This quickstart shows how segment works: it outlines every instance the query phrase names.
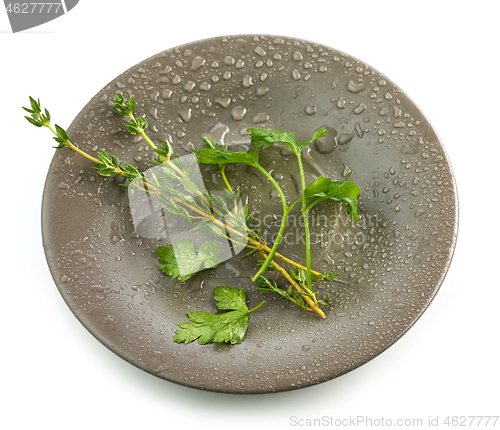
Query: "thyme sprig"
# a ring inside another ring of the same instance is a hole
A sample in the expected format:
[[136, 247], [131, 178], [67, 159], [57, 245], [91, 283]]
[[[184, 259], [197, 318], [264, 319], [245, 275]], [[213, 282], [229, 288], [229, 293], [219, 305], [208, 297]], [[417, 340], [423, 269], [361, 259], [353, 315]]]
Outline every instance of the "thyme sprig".
[[53, 148], [58, 149], [67, 147], [71, 149], [93, 162], [97, 166], [93, 166], [101, 176], [109, 177], [115, 174], [122, 176], [131, 181], [141, 175], [139, 171], [133, 166], [125, 162], [124, 168], [117, 157], [113, 155], [109, 155], [102, 149], [98, 154], [98, 158], [93, 157], [72, 143], [65, 129], [56, 124], [52, 128], [51, 121], [51, 116], [46, 107], [42, 113], [40, 101], [29, 96], [31, 109], [23, 106], [24, 110], [32, 115], [25, 117], [30, 123], [37, 127], [46, 127], [55, 135], [54, 139], [59, 145]]

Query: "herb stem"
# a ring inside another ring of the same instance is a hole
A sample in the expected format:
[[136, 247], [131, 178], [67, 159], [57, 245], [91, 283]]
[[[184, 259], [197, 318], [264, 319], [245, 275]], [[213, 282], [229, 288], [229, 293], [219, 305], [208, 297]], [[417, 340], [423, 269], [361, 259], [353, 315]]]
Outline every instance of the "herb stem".
[[[224, 223], [213, 218], [211, 214], [209, 214], [197, 205], [189, 203], [182, 199], [169, 196], [174, 200], [201, 215], [200, 217], [191, 217], [194, 219], [207, 219], [224, 228], [224, 229], [229, 228], [233, 233], [237, 233], [240, 237], [244, 237], [243, 233], [230, 227], [235, 227], [227, 219]], [[269, 253], [272, 251], [262, 239], [258, 240], [255, 239], [250, 236], [247, 236], [247, 240], [252, 243], [255, 247], [246, 246], [251, 249], [258, 249], [263, 250]], [[273, 252], [275, 257], [285, 262], [302, 270], [307, 271], [306, 267], [300, 264], [277, 252]], [[262, 169], [264, 174], [272, 179], [276, 184], [279, 193], [281, 189], [272, 176], [268, 175], [268, 172]], [[319, 272], [312, 270], [310, 272], [316, 276], [321, 276], [323, 275]], [[300, 199], [289, 208], [289, 211], [300, 202]], [[211, 208], [221, 215], [220, 211], [209, 204]], [[227, 181], [228, 188], [231, 192], [230, 184]], [[247, 227], [247, 231], [253, 231]], [[283, 223], [286, 227], [286, 222]], [[235, 241], [234, 237], [232, 240]]]
[[[275, 256], [279, 259], [289, 264], [305, 271], [308, 269], [304, 266], [276, 252]], [[321, 277], [319, 276], [323, 276], [322, 273], [316, 271], [311, 269], [311, 273], [316, 276]], [[269, 250], [268, 246], [267, 249], [265, 250]]]
[[220, 172], [225, 184], [230, 192], [233, 193], [232, 187], [231, 186], [225, 174], [225, 166], [221, 168]]
[[[80, 149], [74, 145], [68, 140], [63, 143], [71, 149], [88, 159], [93, 162], [97, 164], [103, 164], [101, 161], [91, 156]], [[57, 132], [54, 130], [50, 124], [45, 124], [45, 125], [54, 135], [58, 136]]]
[[[323, 318], [327, 317], [326, 316], [319, 306], [316, 301], [314, 301], [310, 298], [308, 294], [304, 294], [304, 290], [302, 288], [290, 275], [287, 271], [273, 260], [270, 264], [298, 291], [309, 305], [311, 308], [306, 310], [315, 312]], [[266, 258], [266, 254], [264, 252], [260, 252], [261, 256]], [[289, 298], [292, 302], [297, 303], [293, 298]]]
[[301, 200], [302, 204], [301, 211], [304, 223], [305, 236], [306, 240], [306, 264], [307, 268], [306, 272], [307, 280], [307, 286], [310, 291], [312, 287], [311, 266], [310, 232], [308, 218], [308, 213], [306, 199], [304, 192], [306, 188], [305, 181], [305, 177], [303, 165], [300, 151], [296, 155], [300, 173], [301, 181]]
[[186, 177], [185, 173], [180, 169], [169, 159], [165, 161], [166, 164], [182, 177]]
[[[160, 156], [161, 160], [163, 161], [178, 174], [182, 177], [186, 176], [184, 172], [175, 165], [170, 159], [166, 159], [166, 157], [162, 156]], [[157, 147], [154, 143], [144, 131], [145, 130], [139, 130], [140, 135], [142, 136], [151, 147], [151, 148], [155, 150], [158, 148]], [[131, 113], [129, 116], [133, 119], [134, 117]]]
[[[185, 206], [202, 216], [199, 217], [191, 217], [197, 219], [206, 219], [214, 223], [219, 226], [232, 232], [243, 238], [245, 235], [231, 226], [212, 217], [212, 215], [207, 213], [199, 207], [187, 202], [180, 198], [169, 196], [175, 201]], [[247, 235], [247, 240], [255, 246], [244, 245], [251, 249], [259, 249], [271, 253], [272, 249], [265, 244], [258, 241]], [[275, 251], [273, 256], [293, 266], [303, 270], [307, 270], [307, 268], [283, 255]], [[322, 273], [312, 270], [310, 272], [316, 276], [322, 276]], [[240, 244], [235, 238], [229, 238], [234, 242]], [[286, 227], [286, 222], [281, 225]]]
[[[234, 193], [230, 184], [226, 176], [225, 171], [225, 166], [223, 166], [220, 171], [220, 172], [225, 184], [227, 187], [230, 193], [234, 194]], [[237, 200], [235, 197], [233, 200], [233, 204], [235, 213], [236, 215], [238, 211], [237, 204]]]
[[[151, 147], [154, 150], [158, 149], [157, 148], [156, 146], [149, 137], [144, 131], [143, 129], [140, 129], [138, 130], [140, 134], [144, 139]], [[132, 112], [129, 112], [128, 115], [131, 119], [133, 121], [135, 121], [135, 117]]]
[[273, 177], [261, 166], [258, 163], [253, 166], [258, 169], [271, 183], [277, 191], [280, 197], [283, 209], [283, 215], [280, 228], [277, 235], [276, 239], [267, 257], [262, 265], [255, 275], [252, 277], [252, 281], [255, 282], [259, 279], [266, 270], [273, 259], [281, 242], [285, 230], [290, 209], [287, 204], [285, 196], [283, 190]]
[[[173, 163], [170, 160], [163, 156], [160, 156], [161, 160], [163, 161], [177, 173], [182, 177], [186, 176], [184, 172], [180, 169]], [[157, 150], [158, 148], [145, 132], [143, 129], [139, 129], [138, 131], [141, 136], [150, 146], [153, 150]], [[135, 117], [131, 111], [128, 115], [132, 120], [135, 120]]]
[[161, 193], [153, 190], [151, 190], [143, 183], [144, 188], [142, 187], [138, 184], [134, 182], [134, 186], [138, 189], [148, 194], [159, 195], [161, 195]]
[[255, 311], [261, 307], [265, 304], [265, 301], [261, 302], [260, 304], [253, 308], [248, 311], [248, 313], [251, 313]]
[[[140, 130], [139, 132], [140, 134], [146, 141], [151, 147], [153, 150], [157, 149], [156, 145], [155, 145], [149, 137], [144, 131], [145, 130]], [[131, 115], [132, 117], [134, 116], [132, 115]]]
[[266, 178], [270, 181], [277, 191], [281, 200], [284, 212], [286, 210], [290, 211], [290, 209], [287, 204], [285, 196], [283, 191], [279, 184], [276, 181], [263, 167], [258, 164], [254, 165], [254, 167], [258, 169], [261, 173], [263, 173]]

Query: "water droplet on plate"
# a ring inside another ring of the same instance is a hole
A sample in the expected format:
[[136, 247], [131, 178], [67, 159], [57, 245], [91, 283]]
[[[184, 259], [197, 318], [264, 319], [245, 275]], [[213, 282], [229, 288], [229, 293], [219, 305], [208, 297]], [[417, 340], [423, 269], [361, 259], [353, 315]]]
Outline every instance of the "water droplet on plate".
[[264, 86], [260, 86], [258, 89], [257, 87], [256, 94], [259, 98], [260, 97], [264, 96], [269, 90], [269, 88]]
[[365, 111], [366, 107], [366, 105], [362, 103], [353, 109], [353, 112], [358, 115]]
[[229, 99], [231, 98], [216, 98], [215, 101], [217, 103], [223, 107], [226, 108], [229, 106], [231, 100]]
[[242, 80], [242, 86], [246, 88], [247, 88], [253, 85], [252, 78], [251, 76], [247, 75], [245, 75]]
[[256, 47], [254, 50], [255, 53], [260, 56], [265, 56], [266, 54], [266, 53], [264, 49], [260, 47]]
[[316, 113], [316, 106], [312, 105], [307, 105], [305, 108], [305, 113], [310, 116]]
[[366, 87], [364, 83], [357, 84], [351, 81], [349, 81], [347, 85], [347, 89], [351, 92], [354, 93], [358, 93], [364, 90]]
[[192, 92], [196, 86], [196, 83], [192, 81], [187, 81], [183, 88], [188, 92]]
[[200, 69], [205, 63], [205, 59], [199, 56], [197, 56], [192, 60], [190, 68], [191, 71], [196, 71]]
[[208, 92], [206, 91], [209, 91], [211, 89], [211, 85], [209, 83], [205, 82], [204, 81], [201, 85], [200, 83], [200, 90]]
[[321, 138], [316, 140], [315, 146], [318, 152], [323, 153], [329, 153], [333, 151], [337, 145], [337, 131], [331, 128], [327, 128], [328, 130], [327, 134]]
[[239, 121], [243, 119], [246, 113], [247, 112], [245, 108], [241, 106], [237, 106], [239, 107], [234, 107], [231, 111], [231, 115], [235, 121]]
[[339, 145], [344, 145], [348, 143], [353, 139], [353, 135], [351, 134], [343, 134], [345, 133], [341, 134], [337, 140]]
[[167, 100], [169, 100], [171, 98], [172, 94], [172, 90], [168, 89], [164, 89], [162, 93], [162, 99]]
[[182, 120], [187, 123], [188, 122], [192, 119], [192, 109], [187, 107], [186, 108], [180, 109], [178, 113]]
[[269, 115], [266, 113], [259, 113], [253, 117], [253, 123], [255, 123], [256, 124], [265, 122], [269, 120]]
[[60, 182], [57, 187], [59, 189], [70, 189], [69, 184], [62, 182]]

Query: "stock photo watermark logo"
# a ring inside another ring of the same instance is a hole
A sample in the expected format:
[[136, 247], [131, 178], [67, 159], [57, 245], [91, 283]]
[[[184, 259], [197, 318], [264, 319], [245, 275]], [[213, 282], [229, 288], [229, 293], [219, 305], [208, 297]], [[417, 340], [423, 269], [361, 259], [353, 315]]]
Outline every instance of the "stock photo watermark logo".
[[79, 0], [63, 0], [48, 2], [15, 2], [8, 0], [3, 0], [13, 34], [19, 32], [44, 24], [57, 18], [72, 10], [78, 4]]
[[[310, 244], [313, 246], [318, 246], [322, 248], [329, 246], [339, 247], [340, 246], [362, 245], [366, 243], [367, 239], [365, 232], [368, 226], [370, 228], [378, 227], [379, 221], [377, 215], [361, 215], [357, 224], [346, 212], [340, 212], [327, 215], [311, 213], [308, 218], [311, 230], [310, 235]], [[288, 245], [306, 245], [306, 241], [303, 218], [301, 214], [289, 214], [287, 221], [287, 230], [282, 239], [282, 243]], [[282, 223], [282, 215], [277, 215], [267, 214], [262, 219], [254, 220], [260, 223], [264, 232], [263, 237], [267, 240], [274, 242], [277, 236], [276, 228]], [[258, 226], [254, 225], [252, 227], [256, 228]]]
[[[243, 204], [238, 193], [228, 189], [221, 191], [206, 189], [212, 174], [203, 173], [194, 155], [174, 158], [169, 165], [161, 164], [151, 168], [135, 178], [127, 188], [130, 210], [135, 232], [139, 237], [157, 240], [166, 240], [178, 264], [179, 276], [187, 278], [192, 273], [197, 271], [203, 258], [208, 261], [210, 267], [215, 267], [225, 261], [237, 256], [247, 248], [249, 241], [255, 243], [275, 243], [278, 239], [278, 230], [283, 221], [283, 215], [271, 213], [260, 216], [256, 214], [249, 214], [247, 206]], [[346, 246], [362, 246], [368, 241], [364, 231], [378, 227], [379, 221], [376, 215], [361, 215], [357, 223], [344, 211], [339, 210], [328, 214], [311, 212], [308, 217], [310, 245], [318, 249], [339, 250]], [[306, 233], [304, 219], [301, 213], [292, 213], [287, 216], [286, 227], [280, 241], [287, 246], [306, 246]], [[195, 249], [200, 249], [200, 255], [196, 255]], [[215, 248], [217, 256], [212, 252]], [[194, 266], [189, 263], [192, 259]]]

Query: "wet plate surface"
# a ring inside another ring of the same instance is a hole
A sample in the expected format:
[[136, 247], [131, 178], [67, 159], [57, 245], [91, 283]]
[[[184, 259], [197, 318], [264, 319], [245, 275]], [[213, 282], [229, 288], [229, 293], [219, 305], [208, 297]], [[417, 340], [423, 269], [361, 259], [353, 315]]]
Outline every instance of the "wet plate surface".
[[[254, 267], [252, 259], [227, 261], [217, 269], [205, 271], [186, 283], [174, 282], [162, 274], [156, 258], [156, 246], [166, 243], [159, 231], [158, 237], [145, 237], [135, 230], [126, 189], [118, 186], [119, 180], [98, 177], [88, 161], [66, 148], [57, 151], [47, 177], [42, 214], [43, 234], [48, 262], [58, 288], [71, 310], [96, 338], [130, 363], [169, 381], [206, 390], [239, 393], [259, 393], [296, 389], [331, 379], [362, 365], [386, 349], [405, 333], [428, 306], [445, 277], [454, 249], [457, 230], [457, 196], [451, 167], [437, 135], [421, 111], [394, 83], [366, 64], [333, 49], [313, 43], [287, 38], [245, 35], [206, 40], [167, 50], [131, 68], [100, 91], [81, 112], [69, 129], [71, 140], [94, 156], [101, 147], [145, 171], [154, 155], [145, 141], [126, 133], [124, 119], [115, 115], [111, 105], [117, 91], [133, 95], [138, 102], [137, 113], [145, 116], [149, 123], [148, 133], [157, 144], [169, 138], [180, 156], [202, 145], [203, 135], [232, 144], [249, 144], [246, 128], [263, 127], [296, 132], [298, 140], [308, 139], [320, 126], [330, 129], [325, 139], [315, 142], [304, 156], [310, 180], [321, 174], [340, 180], [353, 170], [352, 180], [361, 186], [360, 222], [353, 226], [339, 207], [325, 207], [313, 218], [313, 266], [341, 273], [332, 283], [318, 283], [319, 294], [332, 296], [324, 320], [285, 301], [256, 292], [248, 276]], [[218, 285], [246, 288], [250, 308], [265, 300], [267, 304], [251, 315], [249, 328], [242, 344], [234, 345], [177, 344], [171, 341], [179, 323], [187, 321], [186, 311], [202, 310], [216, 312], [213, 289]], [[262, 178], [239, 166], [229, 173], [231, 181], [237, 181], [270, 235], [279, 201]], [[285, 148], [277, 147], [261, 159], [292, 196], [297, 191], [296, 170]], [[284, 245], [283, 254], [301, 257], [304, 248], [298, 216]]]

